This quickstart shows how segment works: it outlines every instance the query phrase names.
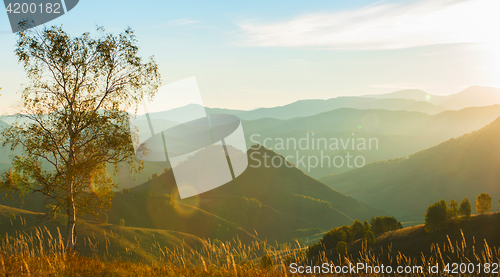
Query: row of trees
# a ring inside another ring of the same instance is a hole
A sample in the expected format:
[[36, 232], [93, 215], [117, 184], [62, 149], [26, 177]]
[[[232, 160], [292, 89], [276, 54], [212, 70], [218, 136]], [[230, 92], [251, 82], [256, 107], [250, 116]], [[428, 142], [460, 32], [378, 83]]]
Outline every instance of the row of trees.
[[372, 245], [376, 243], [375, 234], [377, 234], [402, 228], [402, 224], [393, 217], [381, 216], [371, 218], [370, 223], [366, 220], [362, 223], [356, 219], [351, 225], [346, 225], [335, 228], [324, 234], [322, 238], [319, 242], [309, 246], [306, 253], [309, 258], [318, 255], [320, 251], [323, 251], [337, 247], [339, 253], [343, 253], [347, 251], [347, 243], [360, 239], [363, 239], [367, 245]]
[[[472, 211], [471, 204], [466, 196], [459, 205], [458, 202], [452, 199], [448, 204], [443, 199], [429, 206], [425, 214], [425, 230], [428, 232], [434, 232], [445, 228], [448, 222], [457, 219], [460, 215], [464, 219], [469, 219]], [[492, 200], [491, 196], [485, 193], [481, 193], [476, 198], [476, 212], [479, 214], [486, 214], [490, 213], [492, 206]], [[499, 200], [499, 208], [500, 206], [500, 198]]]

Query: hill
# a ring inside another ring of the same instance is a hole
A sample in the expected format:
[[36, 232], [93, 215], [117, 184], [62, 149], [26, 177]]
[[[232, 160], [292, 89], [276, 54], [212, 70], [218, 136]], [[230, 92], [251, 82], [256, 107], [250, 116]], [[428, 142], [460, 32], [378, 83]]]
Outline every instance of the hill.
[[[127, 226], [177, 231], [194, 235], [201, 238], [227, 240], [238, 237], [244, 243], [259, 239], [271, 241], [277, 240], [283, 242], [291, 239], [296, 229], [318, 229], [327, 230], [337, 226], [349, 224], [355, 219], [363, 220], [382, 213], [367, 205], [332, 189], [303, 173], [299, 169], [288, 163], [276, 168], [264, 166], [264, 154], [272, 158], [284, 159], [275, 153], [262, 147], [257, 150], [249, 150], [248, 154], [257, 153], [254, 157], [260, 159], [262, 166], [256, 167], [255, 161], [249, 160], [251, 166], [235, 180], [206, 193], [183, 200], [179, 199], [175, 180], [171, 170], [166, 170], [160, 175], [153, 175], [151, 179], [142, 185], [115, 193], [111, 208], [107, 213], [110, 223], [117, 224], [123, 218]], [[46, 210], [43, 196], [36, 194], [26, 196], [24, 208], [38, 213]], [[0, 204], [16, 207], [20, 207], [20, 199], [15, 196], [12, 200], [6, 199], [0, 200]], [[205, 155], [202, 150], [195, 155]]]
[[497, 173], [500, 169], [500, 143], [500, 118], [480, 130], [465, 135], [456, 139], [451, 139], [438, 145], [411, 155], [408, 159], [404, 158], [369, 164], [362, 168], [336, 175], [326, 176], [320, 179], [327, 185], [405, 220], [419, 220], [423, 218], [422, 213], [429, 205], [442, 198], [447, 200], [452, 199], [461, 200], [465, 195], [473, 202], [479, 193], [489, 193], [495, 200], [500, 194], [500, 177]]
[[[330, 188], [307, 175], [291, 164], [283, 161], [283, 157], [268, 149], [261, 147], [248, 150], [249, 162], [248, 168], [241, 175], [231, 182], [195, 197], [184, 200], [175, 200], [176, 203], [183, 203], [215, 214], [231, 222], [237, 222], [247, 230], [254, 230], [259, 234], [259, 238], [278, 239], [285, 237], [296, 229], [319, 228], [326, 230], [338, 226], [349, 224], [355, 219], [363, 220], [379, 214], [380, 212], [367, 205]], [[156, 178], [130, 190], [133, 191], [141, 191], [161, 194], [178, 195], [173, 173], [169, 170]], [[282, 161], [281, 166], [265, 166], [264, 156], [267, 156], [268, 163], [273, 159]], [[196, 155], [205, 155], [202, 150]]]
[[[77, 250], [81, 254], [89, 257], [98, 256], [105, 258], [151, 262], [158, 260], [159, 250], [153, 247], [158, 244], [165, 249], [183, 248], [188, 251], [203, 247], [204, 242], [196, 236], [179, 232], [143, 228], [125, 227], [109, 224], [100, 224], [94, 221], [85, 221], [78, 218], [77, 227]], [[42, 214], [0, 205], [1, 240], [9, 239], [12, 244], [16, 238], [24, 237], [25, 242], [32, 241], [30, 251], [36, 249], [35, 245], [44, 245], [46, 255], [52, 250], [61, 253], [66, 245], [60, 236], [64, 237], [66, 227], [64, 217], [40, 223]], [[16, 249], [20, 252], [24, 249]]]
[[[394, 231], [383, 233], [376, 237], [376, 243], [372, 246], [371, 259], [376, 258], [379, 263], [389, 264], [394, 263], [398, 260], [401, 262], [406, 259], [416, 259], [411, 265], [422, 264], [421, 257], [425, 257], [427, 261], [434, 259], [434, 263], [440, 262], [442, 271], [443, 263], [461, 262], [466, 263], [473, 262], [477, 264], [477, 258], [488, 260], [497, 260], [498, 254], [494, 249], [500, 248], [500, 237], [497, 235], [500, 230], [500, 213], [495, 213], [491, 214], [471, 216], [470, 220], [453, 222], [449, 222], [446, 229], [433, 233], [426, 233], [423, 225], [414, 226]], [[349, 252], [353, 257], [358, 258], [362, 252], [362, 239], [349, 244]], [[335, 249], [330, 250], [332, 251], [327, 251], [327, 257], [333, 260], [339, 259]], [[401, 254], [405, 257], [402, 259], [396, 257]], [[424, 267], [428, 266], [424, 263]]]
[[[429, 115], [417, 112], [374, 110], [339, 109], [312, 116], [295, 118], [287, 120], [272, 119], [268, 118], [242, 122], [248, 147], [257, 143], [263, 144], [284, 156], [298, 157], [297, 152], [302, 156], [314, 156], [320, 158], [323, 150], [323, 155], [333, 157], [338, 155], [345, 156], [347, 151], [354, 156], [364, 156], [366, 164], [378, 161], [403, 157], [436, 145], [447, 140], [481, 128], [500, 116], [500, 105], [491, 106], [466, 108], [458, 111], [447, 111], [434, 115]], [[331, 174], [338, 174], [352, 169], [346, 165], [339, 167], [318, 166], [312, 168], [296, 163], [299, 169], [316, 178]], [[356, 147], [359, 140], [369, 141], [371, 139], [378, 141], [378, 147], [360, 149]], [[308, 146], [300, 147], [294, 144], [293, 139], [297, 142], [302, 139], [310, 141]], [[279, 140], [286, 141], [292, 139], [292, 143], [281, 146]], [[334, 139], [339, 141], [338, 147], [329, 147]], [[327, 143], [326, 147], [317, 140], [326, 139]], [[313, 140], [318, 143], [321, 147], [311, 145]], [[352, 140], [356, 141], [354, 150], [352, 146]], [[340, 140], [344, 141], [345, 147], [341, 144]]]

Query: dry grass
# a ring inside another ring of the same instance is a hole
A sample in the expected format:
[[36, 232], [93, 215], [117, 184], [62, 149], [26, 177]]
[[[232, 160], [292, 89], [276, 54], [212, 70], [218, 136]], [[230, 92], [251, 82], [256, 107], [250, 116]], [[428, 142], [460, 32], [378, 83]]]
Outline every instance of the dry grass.
[[[204, 240], [201, 246], [197, 248], [176, 247], [168, 248], [155, 241], [150, 246], [150, 251], [159, 258], [155, 261], [138, 261], [132, 262], [114, 258], [101, 251], [102, 247], [96, 247], [93, 257], [70, 255], [65, 251], [65, 244], [60, 232], [55, 236], [45, 227], [32, 229], [32, 233], [19, 232], [14, 236], [3, 236], [0, 245], [0, 276], [291, 276], [288, 265], [292, 262], [314, 265], [333, 262], [337, 265], [362, 262], [374, 266], [378, 265], [407, 266], [424, 265], [437, 263], [442, 264], [452, 261], [459, 263], [499, 263], [500, 249], [489, 246], [486, 241], [468, 243], [462, 233], [462, 240], [454, 241], [450, 240], [431, 246], [431, 255], [422, 255], [418, 257], [412, 257], [399, 253], [394, 253], [390, 247], [375, 254], [372, 249], [365, 247], [354, 255], [338, 257], [333, 261], [323, 253], [314, 261], [304, 261], [305, 246], [297, 242], [293, 244], [271, 245], [264, 242], [257, 242], [246, 245], [237, 239], [226, 242]], [[260, 258], [266, 254], [272, 257], [274, 265], [267, 268], [260, 268]], [[422, 274], [405, 274], [405, 276], [429, 276], [426, 272]], [[448, 276], [441, 270], [441, 276]], [[484, 249], [477, 253], [475, 249]], [[89, 238], [88, 244], [93, 244]]]

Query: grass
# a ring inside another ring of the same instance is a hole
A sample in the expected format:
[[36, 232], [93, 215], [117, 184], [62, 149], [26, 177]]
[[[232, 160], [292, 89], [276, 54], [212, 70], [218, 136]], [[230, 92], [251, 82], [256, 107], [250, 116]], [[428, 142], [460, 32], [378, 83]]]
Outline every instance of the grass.
[[[289, 264], [294, 262], [300, 265], [320, 265], [325, 262], [337, 265], [347, 265], [360, 262], [375, 266], [379, 265], [408, 266], [423, 265], [426, 272], [426, 264], [465, 263], [500, 263], [500, 254], [498, 233], [500, 222], [500, 213], [480, 216], [473, 216], [470, 220], [451, 224], [447, 229], [435, 234], [428, 234], [422, 231], [423, 226], [416, 226], [382, 234], [377, 237], [377, 244], [367, 248], [361, 240], [349, 244], [350, 250], [347, 255], [338, 255], [333, 249], [319, 254], [315, 259], [309, 260], [305, 259], [306, 245], [299, 242], [272, 245], [266, 242], [258, 241], [244, 244], [239, 238], [227, 241], [193, 238], [189, 243], [190, 235], [175, 236], [167, 231], [139, 228], [125, 227], [109, 224], [98, 224], [86, 223], [79, 228], [79, 245], [77, 254], [70, 254], [65, 250], [64, 231], [55, 226], [26, 227], [33, 225], [26, 213], [23, 217], [19, 209], [5, 207], [1, 211], [3, 220], [0, 222], [2, 231], [11, 230], [0, 237], [0, 276], [178, 276], [291, 276]], [[274, 265], [261, 267], [261, 258], [265, 255], [270, 255]], [[407, 249], [414, 249], [418, 243], [425, 246], [412, 252]], [[460, 276], [460, 274], [446, 274], [441, 270], [441, 276]], [[430, 276], [425, 272], [406, 276]], [[355, 276], [370, 276], [361, 274]], [[306, 276], [320, 276], [310, 274]]]
[[[376, 254], [374, 250], [364, 245], [357, 253], [333, 257], [326, 253], [321, 253], [319, 257], [313, 261], [304, 260], [304, 246], [299, 244], [270, 245], [260, 242], [246, 245], [237, 240], [225, 242], [205, 240], [200, 248], [190, 249], [183, 247], [164, 248], [157, 242], [152, 242], [151, 251], [157, 253], [157, 261], [129, 261], [111, 257], [97, 249], [92, 257], [75, 254], [68, 254], [65, 250], [65, 243], [61, 235], [51, 236], [47, 228], [33, 228], [32, 233], [18, 233], [15, 237], [4, 236], [0, 244], [0, 276], [149, 276], [292, 276], [289, 271], [288, 264], [293, 261], [303, 265], [312, 265], [332, 262], [336, 265], [344, 265], [361, 262], [374, 266], [384, 264], [407, 266], [435, 264], [443, 264], [452, 260], [459, 263], [499, 263], [500, 248], [490, 247], [486, 241], [478, 241], [472, 244], [468, 243], [463, 232], [461, 241], [453, 241], [449, 239], [443, 243], [432, 243], [431, 254], [412, 257], [395, 251], [388, 247], [382, 255]], [[267, 253], [273, 260], [273, 266], [262, 268], [259, 263], [261, 257]], [[430, 276], [426, 272], [417, 274], [405, 274], [405, 276]], [[441, 269], [441, 276], [461, 276], [456, 274], [445, 274]], [[361, 273], [355, 276], [369, 276]], [[311, 273], [306, 276], [318, 276]]]

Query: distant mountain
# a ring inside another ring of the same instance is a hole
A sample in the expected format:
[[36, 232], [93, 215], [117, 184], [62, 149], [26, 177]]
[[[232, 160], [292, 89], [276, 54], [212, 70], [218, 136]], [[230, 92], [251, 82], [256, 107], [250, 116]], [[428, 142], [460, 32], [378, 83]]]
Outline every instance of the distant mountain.
[[[339, 97], [325, 100], [317, 99], [300, 100], [287, 105], [269, 108], [260, 108], [248, 111], [214, 108], [205, 108], [207, 114], [228, 114], [235, 115], [244, 120], [253, 120], [265, 118], [286, 119], [316, 115], [320, 113], [342, 108], [365, 109], [381, 109], [395, 111], [416, 111], [429, 114], [435, 114], [447, 110], [436, 105], [423, 101], [417, 101], [409, 99], [380, 99], [357, 97]], [[174, 122], [182, 122], [186, 115], [200, 113], [201, 106], [195, 104], [191, 104], [186, 106], [166, 111], [150, 113], [150, 119], [167, 119]], [[147, 116], [144, 115], [137, 117], [137, 120], [145, 120]]]
[[[457, 137], [483, 127], [500, 116], [500, 105], [467, 108], [456, 111], [446, 111], [433, 116], [417, 112], [373, 110], [339, 109], [312, 116], [281, 120], [268, 118], [251, 121], [243, 121], [243, 127], [246, 136], [247, 146], [258, 143], [263, 144], [284, 156], [291, 157], [290, 161], [306, 173], [318, 178], [326, 175], [339, 173], [352, 169], [345, 164], [339, 168], [332, 166], [321, 166], [311, 167], [295, 161], [297, 156], [314, 156], [320, 159], [321, 155], [333, 157], [338, 155], [345, 156], [347, 151], [352, 155], [361, 155], [366, 159], [366, 163], [402, 157], [436, 145], [451, 138]], [[357, 149], [359, 140], [369, 141], [376, 138], [378, 146], [373, 143], [371, 149], [369, 143], [366, 149]], [[338, 149], [331, 146], [332, 140], [339, 140]], [[310, 144], [302, 143], [302, 147], [296, 144], [301, 140], [308, 140]], [[320, 143], [318, 139], [327, 139], [326, 147]], [[285, 141], [284, 145], [280, 145], [280, 140]], [[356, 142], [353, 149], [352, 140]]]
[[315, 115], [320, 113], [342, 108], [365, 109], [379, 109], [399, 111], [416, 111], [431, 114], [435, 114], [444, 111], [445, 109], [427, 102], [418, 102], [414, 100], [404, 99], [378, 99], [358, 97], [339, 97], [325, 100], [314, 99], [306, 100], [302, 100], [280, 107], [266, 108], [262, 108], [237, 114], [241, 119], [250, 120], [262, 118], [291, 119], [291, 118]]
[[490, 106], [465, 108], [457, 111], [447, 111], [434, 115], [430, 115], [418, 112], [375, 110], [365, 110], [342, 108], [312, 116], [295, 118], [287, 120], [270, 119], [266, 118], [252, 121], [242, 121], [245, 132], [249, 134], [280, 133], [300, 130], [316, 132], [357, 132], [370, 134], [393, 135], [428, 135], [448, 139], [479, 129], [500, 116], [500, 104]]
[[434, 104], [435, 105], [439, 105], [448, 99], [448, 96], [433, 95], [426, 92], [422, 90], [416, 89], [407, 89], [383, 94], [365, 95], [361, 97], [366, 97], [380, 99], [388, 99], [392, 98], [397, 99], [407, 99], [417, 101], [422, 101]]
[[[333, 188], [352, 196], [402, 219], [413, 220], [423, 220], [423, 213], [429, 204], [436, 202], [442, 198], [447, 200], [452, 199], [459, 201], [466, 195], [474, 205], [476, 196], [481, 193], [488, 193], [496, 200], [500, 195], [500, 177], [499, 173], [500, 167], [500, 118], [480, 130], [465, 135], [459, 138], [449, 140], [429, 149], [418, 152], [407, 159], [398, 159], [374, 163], [345, 173], [322, 177], [321, 181]], [[497, 209], [495, 204], [492, 209]]]
[[483, 106], [487, 106], [495, 104], [500, 104], [500, 89], [490, 87], [472, 86], [456, 94], [449, 96], [449, 98], [442, 102], [441, 105], [449, 109], [461, 109], [466, 107]]
[[441, 107], [445, 109], [455, 110], [462, 109], [467, 107], [486, 106], [497, 104], [500, 104], [500, 89], [490, 87], [476, 86], [472, 86], [455, 94], [447, 95], [433, 95], [429, 94], [424, 91], [415, 89], [403, 90], [385, 94], [375, 95], [368, 95], [362, 96], [371, 98], [382, 99], [394, 98], [399, 99], [409, 99], [417, 101], [424, 101]]

